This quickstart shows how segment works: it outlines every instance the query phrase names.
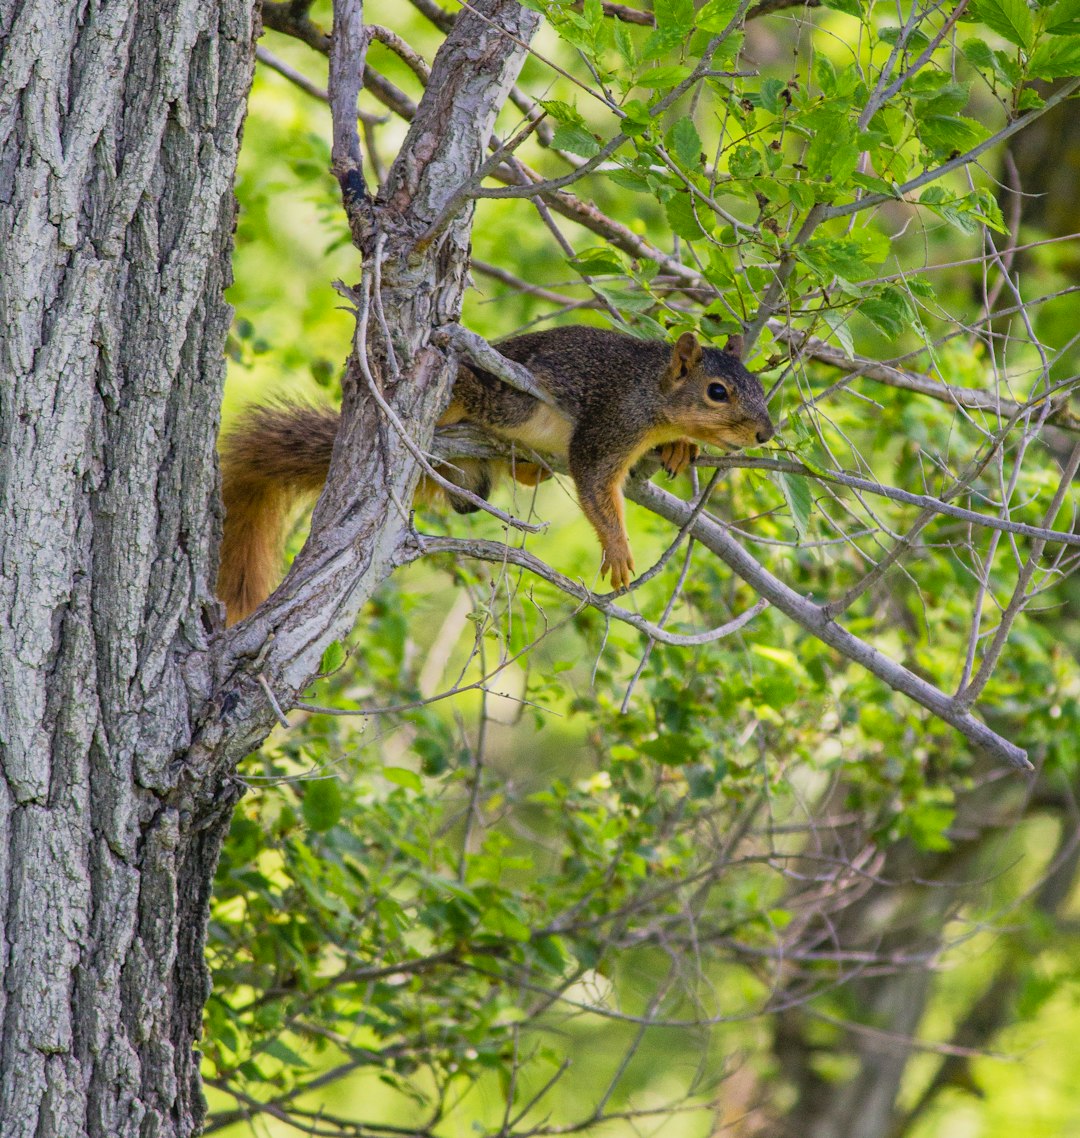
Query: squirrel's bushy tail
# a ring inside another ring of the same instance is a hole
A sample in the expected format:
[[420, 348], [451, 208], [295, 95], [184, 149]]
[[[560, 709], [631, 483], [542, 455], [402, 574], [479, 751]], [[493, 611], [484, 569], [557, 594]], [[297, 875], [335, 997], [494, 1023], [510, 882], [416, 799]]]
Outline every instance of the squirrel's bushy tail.
[[325, 483], [339, 420], [338, 411], [328, 408], [278, 404], [249, 409], [222, 440], [221, 459], [225, 516], [218, 582], [218, 595], [225, 604], [229, 625], [245, 617], [271, 593], [282, 565], [286, 518], [300, 497], [317, 494]]

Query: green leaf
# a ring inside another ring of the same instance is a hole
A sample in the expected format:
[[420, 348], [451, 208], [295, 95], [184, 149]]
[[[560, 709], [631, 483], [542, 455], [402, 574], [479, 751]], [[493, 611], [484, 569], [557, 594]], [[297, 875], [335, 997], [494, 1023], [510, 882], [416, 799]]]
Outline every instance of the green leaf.
[[584, 126], [560, 124], [555, 130], [552, 140], [553, 148], [588, 158], [597, 154], [601, 148], [596, 138]]
[[789, 197], [792, 203], [799, 211], [804, 212], [809, 210], [815, 202], [816, 196], [812, 187], [802, 182], [795, 181], [788, 184], [787, 188]]
[[1080, 33], [1080, 0], [1060, 0], [1048, 10], [1045, 30], [1052, 35], [1068, 35]]
[[787, 89], [787, 84], [782, 80], [775, 78], [768, 78], [763, 81], [760, 91], [760, 103], [769, 113], [780, 114], [786, 109], [786, 105], [781, 98], [781, 93]]
[[607, 299], [621, 312], [641, 313], [647, 311], [656, 304], [656, 300], [647, 293], [632, 291], [625, 289], [596, 285], [593, 288]]
[[832, 332], [834, 338], [840, 346], [845, 355], [850, 359], [854, 358], [853, 340], [847, 313], [833, 308], [822, 312], [822, 318]]
[[593, 247], [579, 251], [568, 263], [578, 272], [587, 275], [592, 275], [606, 273], [623, 274], [625, 270], [624, 265], [609, 245]]
[[1030, 51], [1034, 35], [1032, 15], [1024, 0], [979, 0], [971, 7], [970, 15], [1012, 43]]
[[814, 238], [795, 253], [799, 259], [826, 277], [833, 275], [844, 281], [859, 281], [874, 275], [876, 265], [881, 263], [889, 253], [889, 243], [887, 237], [875, 230], [864, 228], [839, 237]]
[[695, 25], [693, 0], [655, 0], [653, 7], [657, 29], [666, 32], [671, 31], [683, 37]]
[[1044, 80], [1074, 76], [1080, 73], [1080, 39], [1053, 39], [1042, 42], [1031, 56], [1029, 63], [1029, 73], [1032, 77]]
[[707, 32], [719, 33], [725, 30], [740, 7], [739, 0], [710, 0], [698, 11], [695, 21], [698, 28]]
[[690, 117], [684, 117], [676, 122], [668, 133], [668, 144], [684, 167], [697, 169], [701, 164], [702, 142], [693, 121]]
[[423, 783], [421, 777], [414, 771], [407, 768], [387, 766], [382, 768], [382, 775], [388, 781], [404, 788], [418, 792], [423, 789]]
[[689, 240], [695, 240], [704, 236], [704, 232], [696, 214], [694, 204], [689, 193], [677, 193], [667, 202], [665, 207], [668, 220], [673, 232], [679, 236]]
[[696, 740], [681, 732], [668, 730], [653, 739], [644, 741], [640, 745], [641, 752], [657, 762], [671, 766], [681, 766], [699, 757], [699, 747]]
[[761, 156], [755, 148], [749, 145], [739, 145], [728, 155], [728, 165], [729, 171], [734, 178], [743, 179], [754, 177], [762, 172], [762, 163]]
[[995, 62], [994, 53], [984, 41], [978, 38], [973, 38], [964, 42], [962, 46], [962, 52], [965, 57], [973, 66], [982, 70], [995, 70]]
[[813, 507], [813, 499], [808, 478], [781, 472], [777, 475], [780, 488], [786, 501], [796, 535], [796, 541], [800, 544], [804, 541], [808, 531], [810, 518]]
[[877, 177], [857, 172], [851, 176], [852, 183], [875, 194], [883, 194], [895, 198], [899, 198], [896, 185]]
[[310, 1066], [308, 1062], [279, 1039], [270, 1039], [262, 1049], [264, 1053], [277, 1059], [288, 1067], [306, 1069]]
[[[908, 34], [905, 45], [905, 50], [914, 51], [920, 51], [930, 43], [929, 38], [919, 30], [913, 28]], [[904, 33], [902, 28], [894, 26], [881, 28], [878, 34], [880, 39], [887, 44], [895, 46], [900, 40]]]
[[897, 337], [911, 322], [912, 314], [909, 306], [903, 303], [891, 294], [866, 298], [860, 305], [858, 310], [861, 315], [872, 322], [877, 328], [890, 337]]
[[316, 832], [325, 832], [338, 823], [342, 815], [344, 803], [344, 796], [340, 785], [335, 777], [306, 780], [303, 785], [302, 813], [309, 827]]
[[319, 671], [324, 675], [329, 675], [337, 672], [343, 665], [347, 658], [347, 653], [340, 641], [334, 640], [325, 650], [321, 657]]
[[536, 956], [549, 972], [560, 975], [565, 971], [570, 959], [561, 939], [557, 936], [544, 936], [537, 939], [533, 946]]
[[626, 168], [618, 168], [607, 172], [606, 177], [616, 185], [633, 192], [650, 194], [654, 192], [654, 186], [648, 177], [634, 170]]
[[655, 89], [665, 89], [677, 86], [691, 74], [693, 69], [685, 65], [668, 65], [650, 68], [637, 77], [636, 81], [638, 85]]
[[585, 127], [585, 119], [575, 107], [561, 100], [539, 100], [540, 104], [546, 112], [560, 124]]
[[920, 120], [920, 141], [931, 150], [943, 156], [950, 155], [954, 152], [967, 152], [989, 137], [990, 131], [982, 124], [970, 118], [945, 114], [943, 115], [932, 115]]

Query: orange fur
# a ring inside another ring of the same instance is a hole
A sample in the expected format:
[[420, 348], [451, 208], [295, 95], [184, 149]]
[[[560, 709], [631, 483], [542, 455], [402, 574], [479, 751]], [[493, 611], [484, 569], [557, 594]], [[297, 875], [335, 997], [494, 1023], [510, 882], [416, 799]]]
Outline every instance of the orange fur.
[[218, 593], [225, 606], [229, 625], [248, 615], [271, 592], [280, 571], [287, 518], [301, 496], [317, 494], [325, 482], [338, 423], [338, 412], [324, 408], [273, 405], [248, 411], [222, 442], [223, 501], [226, 515], [219, 565]]

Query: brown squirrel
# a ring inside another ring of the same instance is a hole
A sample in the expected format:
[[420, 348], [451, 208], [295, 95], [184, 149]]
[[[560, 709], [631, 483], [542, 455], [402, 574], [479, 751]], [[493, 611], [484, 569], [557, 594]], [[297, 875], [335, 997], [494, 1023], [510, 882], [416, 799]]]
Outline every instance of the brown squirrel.
[[[438, 425], [473, 422], [503, 439], [567, 459], [583, 511], [596, 531], [603, 551], [602, 567], [617, 590], [628, 587], [634, 567], [624, 521], [622, 485], [632, 465], [651, 449], [658, 447], [662, 464], [672, 476], [686, 468], [698, 452], [692, 440], [739, 447], [763, 444], [775, 434], [760, 381], [740, 364], [735, 341], [725, 349], [702, 348], [692, 333], [682, 334], [674, 346], [588, 326], [569, 326], [518, 336], [498, 344], [499, 353], [527, 367], [556, 405], [545, 404], [473, 365], [460, 365], [451, 402]], [[251, 612], [270, 592], [281, 560], [285, 516], [296, 496], [317, 493], [326, 479], [338, 422], [336, 410], [278, 404], [251, 410], [224, 439], [222, 451], [223, 495], [226, 512], [218, 590], [232, 623]], [[486, 499], [498, 465], [473, 461], [442, 469], [446, 477]], [[515, 461], [511, 473], [521, 482], [532, 485], [548, 475], [540, 465]], [[461, 513], [480, 507], [450, 494], [451, 505]]]

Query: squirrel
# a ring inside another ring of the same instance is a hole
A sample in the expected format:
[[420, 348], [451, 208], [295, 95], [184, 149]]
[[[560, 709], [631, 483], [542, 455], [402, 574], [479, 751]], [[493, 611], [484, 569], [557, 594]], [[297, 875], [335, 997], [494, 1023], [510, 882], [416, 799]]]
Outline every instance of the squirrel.
[[[671, 476], [683, 471], [697, 455], [695, 441], [739, 447], [765, 444], [775, 432], [760, 381], [739, 360], [741, 344], [735, 336], [724, 350], [701, 346], [693, 333], [683, 333], [674, 345], [587, 326], [566, 326], [514, 337], [497, 345], [500, 354], [527, 367], [555, 404], [545, 404], [474, 365], [460, 365], [449, 405], [438, 424], [475, 423], [502, 439], [566, 459], [583, 511], [597, 533], [602, 550], [601, 572], [609, 574], [613, 589], [628, 588], [634, 567], [624, 520], [622, 485], [633, 464], [656, 447], [662, 464]], [[290, 405], [271, 405], [251, 409], [222, 442], [222, 467], [225, 516], [218, 589], [231, 624], [247, 615], [270, 593], [281, 559], [284, 521], [295, 497], [319, 492], [328, 472], [339, 416], [333, 409]], [[483, 460], [466, 460], [441, 469], [455, 483], [486, 499], [495, 479], [497, 464]], [[510, 471], [518, 481], [532, 486], [550, 475], [540, 464], [515, 461]], [[481, 507], [450, 493], [450, 504], [461, 513]]]

